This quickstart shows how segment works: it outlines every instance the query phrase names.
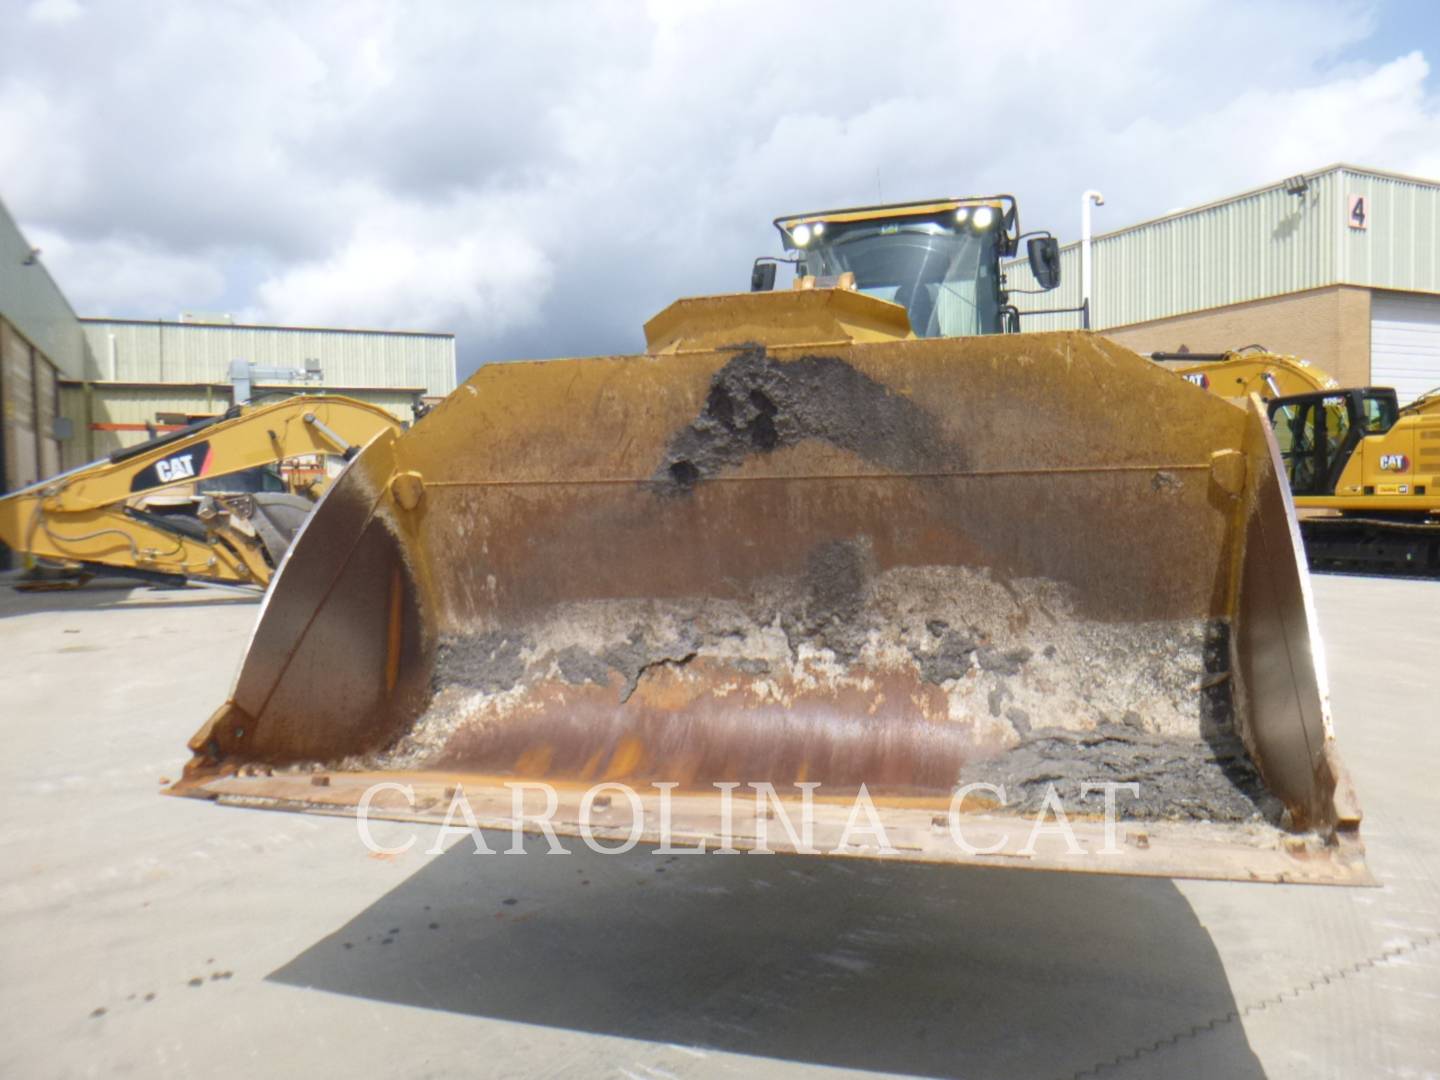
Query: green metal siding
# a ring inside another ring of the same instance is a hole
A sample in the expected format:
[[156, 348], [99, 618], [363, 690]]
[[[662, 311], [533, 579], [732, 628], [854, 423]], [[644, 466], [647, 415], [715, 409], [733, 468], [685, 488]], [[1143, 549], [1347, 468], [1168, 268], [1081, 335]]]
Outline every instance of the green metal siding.
[[1349, 170], [1345, 175], [1345, 191], [1341, 203], [1342, 218], [1347, 211], [1349, 194], [1369, 196], [1369, 227], [1363, 231], [1344, 226], [1336, 279], [1341, 282], [1400, 291], [1440, 293], [1440, 184], [1425, 183]]
[[109, 378], [110, 338], [114, 335], [115, 378], [121, 381], [150, 382], [217, 382], [227, 380], [231, 361], [239, 358], [261, 366], [303, 369], [307, 359], [320, 360], [325, 381], [310, 386], [424, 387], [429, 395], [444, 396], [456, 386], [455, 340], [452, 335], [147, 321], [87, 319], [82, 323], [103, 377]]
[[[1309, 190], [1301, 196], [1289, 195], [1278, 185], [1096, 237], [1092, 242], [1094, 284], [1092, 326], [1097, 329], [1124, 326], [1342, 283], [1407, 291], [1440, 293], [1440, 184], [1338, 166], [1308, 177]], [[1078, 243], [1062, 248], [1062, 286], [1049, 294], [1013, 296], [1019, 310], [1077, 306], [1080, 302], [1080, 255]], [[1347, 223], [1349, 195], [1368, 195], [1370, 224], [1366, 230], [1351, 229]], [[1078, 315], [1022, 317], [1023, 327], [1036, 330], [1078, 326]], [[1021, 259], [1005, 267], [1011, 289], [1035, 288], [1028, 266]]]

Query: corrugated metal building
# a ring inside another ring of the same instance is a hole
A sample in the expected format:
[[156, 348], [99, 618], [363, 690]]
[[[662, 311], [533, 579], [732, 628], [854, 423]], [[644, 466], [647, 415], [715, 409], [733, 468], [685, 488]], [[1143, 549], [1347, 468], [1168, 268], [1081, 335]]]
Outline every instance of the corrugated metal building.
[[455, 336], [443, 333], [237, 325], [224, 316], [182, 316], [180, 320], [79, 319], [7, 209], [0, 203], [0, 492], [16, 489], [147, 439], [152, 431], [169, 431], [193, 419], [220, 414], [232, 405], [231, 363], [238, 360], [263, 368], [319, 372], [319, 378], [256, 376], [251, 397], [304, 391], [346, 394], [384, 407], [403, 420], [413, 420], [417, 404], [449, 394], [457, 384]]
[[22, 234], [5, 206], [0, 202], [0, 491], [14, 490], [60, 471], [62, 426], [55, 421], [61, 411], [59, 386], [63, 379], [82, 379], [89, 371], [88, 342], [71, 307], [51, 277], [40, 256]]
[[[91, 378], [61, 381], [62, 411], [75, 419], [76, 438], [66, 449], [66, 466], [89, 460], [145, 439], [149, 430], [169, 430], [190, 420], [222, 412], [232, 404], [231, 363], [238, 360], [262, 368], [295, 372], [294, 377], [256, 377], [252, 396], [305, 391], [343, 394], [382, 406], [404, 421], [414, 420], [416, 406], [426, 399], [442, 398], [457, 386], [454, 334], [443, 333], [288, 327], [234, 324], [224, 316], [184, 316], [176, 321], [99, 318], [80, 319], [94, 369]], [[319, 370], [318, 380], [300, 377], [307, 368]]]
[[258, 366], [303, 369], [307, 360], [320, 360], [326, 386], [409, 388], [433, 397], [447, 395], [456, 385], [455, 348], [452, 334], [242, 325], [221, 321], [200, 321], [208, 317], [191, 316], [181, 321], [85, 318], [80, 320], [93, 354], [107, 380], [123, 382], [190, 383], [226, 383], [232, 359], [245, 359]]
[[[1138, 351], [1221, 351], [1253, 343], [1306, 357], [1347, 385], [1394, 385], [1402, 402], [1440, 385], [1440, 183], [1342, 164], [1098, 236], [1092, 242], [1092, 327]], [[1054, 293], [1011, 297], [1019, 310], [1080, 306], [1080, 245], [1062, 248], [1062, 284]], [[1077, 326], [1076, 315], [1039, 315], [1021, 319], [1026, 330]], [[1024, 261], [1006, 266], [1009, 287], [1017, 290], [1035, 288]]]

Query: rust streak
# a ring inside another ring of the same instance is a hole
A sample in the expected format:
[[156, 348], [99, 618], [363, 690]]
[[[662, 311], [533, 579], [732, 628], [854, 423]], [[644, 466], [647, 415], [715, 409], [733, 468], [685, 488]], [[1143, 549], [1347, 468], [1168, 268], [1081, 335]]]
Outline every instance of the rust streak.
[[390, 583], [385, 680], [387, 694], [393, 692], [398, 678], [401, 651], [403, 620], [403, 581], [399, 565], [392, 568]]

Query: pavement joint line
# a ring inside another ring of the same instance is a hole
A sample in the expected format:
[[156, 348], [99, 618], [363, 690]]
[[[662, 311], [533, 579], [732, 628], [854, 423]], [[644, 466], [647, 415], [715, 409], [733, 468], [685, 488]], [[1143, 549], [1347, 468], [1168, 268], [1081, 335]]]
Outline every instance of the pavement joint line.
[[1343, 967], [1327, 969], [1310, 979], [1239, 1009], [1234, 1009], [1183, 1030], [1176, 1031], [1151, 1043], [1136, 1047], [1104, 1062], [1099, 1062], [1071, 1074], [1066, 1080], [1080, 1080], [1116, 1069], [1186, 1040], [1196, 1038], [1221, 1026], [1280, 1005], [1373, 968], [1390, 960], [1416, 953], [1440, 941], [1440, 930], [1434, 930], [1399, 945], [1386, 948], [1366, 958]]

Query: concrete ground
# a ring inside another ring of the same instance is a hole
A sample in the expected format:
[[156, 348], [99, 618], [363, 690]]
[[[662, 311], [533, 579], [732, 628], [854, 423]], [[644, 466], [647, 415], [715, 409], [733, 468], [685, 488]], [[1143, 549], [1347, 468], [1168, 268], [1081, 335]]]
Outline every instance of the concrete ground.
[[943, 1077], [1440, 1077], [1440, 794], [1440, 584], [1326, 576], [1315, 580], [1341, 744], [1366, 810], [1364, 833], [1378, 890], [1180, 882], [968, 869], [944, 870], [784, 858], [661, 858], [639, 851], [623, 857], [476, 856], [464, 838], [442, 855], [371, 856], [346, 820], [239, 810], [157, 795], [185, 760], [184, 742], [225, 693], [258, 607], [236, 594], [91, 587], [72, 593], [19, 594], [0, 586], [0, 1076], [32, 1077], [112, 1075], [752, 1077], [886, 1072]]

